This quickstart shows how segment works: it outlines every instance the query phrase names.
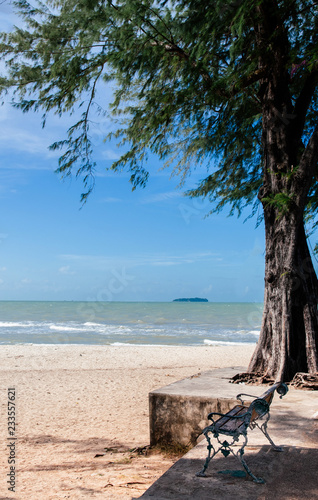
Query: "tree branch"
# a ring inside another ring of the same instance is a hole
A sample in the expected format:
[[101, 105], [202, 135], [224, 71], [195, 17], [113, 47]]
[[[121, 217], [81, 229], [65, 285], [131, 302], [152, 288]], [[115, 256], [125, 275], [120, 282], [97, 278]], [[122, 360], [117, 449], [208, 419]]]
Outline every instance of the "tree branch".
[[306, 119], [307, 112], [313, 97], [316, 88], [318, 83], [318, 64], [316, 63], [315, 67], [311, 73], [309, 74], [299, 95], [297, 99], [294, 107], [293, 114], [297, 118], [293, 122], [294, 127], [293, 136], [293, 141], [295, 145], [298, 145], [302, 135]]
[[[302, 196], [304, 191], [308, 191], [312, 183], [315, 172], [318, 162], [318, 124], [317, 124], [303, 153], [300, 160], [299, 166], [297, 170], [295, 176], [297, 182], [298, 180], [299, 187], [296, 192], [298, 200], [302, 200]], [[307, 199], [303, 199], [304, 203], [306, 203]]]

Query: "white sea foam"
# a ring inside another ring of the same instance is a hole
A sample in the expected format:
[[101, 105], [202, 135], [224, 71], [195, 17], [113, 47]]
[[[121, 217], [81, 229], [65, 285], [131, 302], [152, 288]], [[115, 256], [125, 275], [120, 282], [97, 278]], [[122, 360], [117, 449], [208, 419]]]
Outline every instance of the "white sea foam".
[[180, 304], [168, 303], [96, 303], [93, 316], [90, 304], [83, 308], [83, 303], [69, 302], [0, 302], [0, 331], [1, 343], [48, 343], [69, 343], [125, 345], [188, 345], [229, 345], [254, 344], [259, 334], [262, 306], [255, 304], [206, 304], [204, 310], [200, 304], [193, 304], [189, 307], [185, 305], [180, 313]]
[[32, 323], [13, 322], [0, 322], [0, 328], [3, 327], [24, 327], [22, 328], [30, 327], [30, 324]]
[[118, 342], [114, 342], [109, 344], [112, 346], [133, 346], [137, 344], [134, 344], [130, 343]]
[[206, 345], [240, 345], [253, 344], [253, 342], [236, 342], [222, 341], [218, 341], [206, 339], [204, 339], [203, 343]]
[[62, 326], [56, 325], [53, 325], [49, 326], [49, 328], [50, 330], [66, 332], [71, 331], [78, 331], [78, 332], [82, 331], [86, 331], [87, 329], [80, 327]]
[[171, 348], [175, 347], [175, 346], [163, 344], [157, 344], [133, 343], [135, 344], [131, 343], [115, 342], [114, 343], [110, 343], [109, 345], [114, 346], [121, 347], [119, 346], [132, 347], [155, 347], [153, 346], [160, 347], [171, 347]]

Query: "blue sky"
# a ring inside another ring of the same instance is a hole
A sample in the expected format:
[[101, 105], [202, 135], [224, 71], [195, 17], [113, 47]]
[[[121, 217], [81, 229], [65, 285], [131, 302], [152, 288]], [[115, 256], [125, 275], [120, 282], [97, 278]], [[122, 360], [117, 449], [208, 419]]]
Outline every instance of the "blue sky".
[[[243, 223], [244, 218], [228, 217], [226, 212], [205, 217], [210, 208], [207, 201], [184, 198], [182, 190], [177, 188], [179, 181], [154, 158], [149, 161], [150, 179], [147, 187], [132, 192], [128, 173], [116, 174], [105, 171], [120, 152], [115, 144], [104, 143], [103, 138], [113, 125], [105, 118], [100, 120], [92, 131], [97, 167], [95, 188], [85, 206], [81, 209], [80, 196], [83, 189], [81, 181], [74, 178], [64, 181], [53, 171], [57, 168], [58, 154], [48, 151], [49, 144], [63, 138], [72, 118], [66, 116], [61, 119], [53, 115], [48, 119], [47, 126], [42, 130], [40, 114], [23, 114], [6, 103], [0, 109], [1, 134], [0, 139], [0, 196], [1, 214], [0, 241], [0, 300], [97, 300], [132, 301], [169, 301], [179, 297], [205, 297], [212, 301], [263, 301], [264, 231], [262, 225], [255, 230], [256, 219], [251, 219]], [[14, 20], [8, 3], [0, 4], [0, 30], [6, 30]], [[206, 170], [197, 169], [187, 181], [187, 187], [192, 187], [206, 175]]]

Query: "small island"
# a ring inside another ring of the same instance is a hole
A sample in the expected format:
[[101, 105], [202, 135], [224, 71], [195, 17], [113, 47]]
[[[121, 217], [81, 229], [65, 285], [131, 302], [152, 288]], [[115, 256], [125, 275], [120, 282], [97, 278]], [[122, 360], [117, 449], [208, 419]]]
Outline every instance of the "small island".
[[197, 297], [193, 298], [182, 298], [174, 299], [173, 302], [208, 302], [208, 299], [204, 298], [200, 298]]

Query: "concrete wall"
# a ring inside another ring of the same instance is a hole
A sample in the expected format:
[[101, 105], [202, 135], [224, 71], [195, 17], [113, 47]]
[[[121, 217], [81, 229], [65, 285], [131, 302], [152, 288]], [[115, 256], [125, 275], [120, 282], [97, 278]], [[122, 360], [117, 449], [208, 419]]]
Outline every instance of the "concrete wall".
[[227, 413], [237, 402], [236, 395], [240, 392], [245, 392], [246, 388], [230, 383], [232, 377], [238, 372], [240, 368], [229, 368], [204, 372], [188, 379], [184, 379], [149, 393], [150, 427], [150, 445], [171, 444], [194, 445], [203, 429], [211, 422], [207, 420], [207, 415], [211, 412]]
[[150, 446], [170, 443], [177, 443], [183, 445], [195, 445], [202, 431], [210, 422], [206, 416], [211, 412], [217, 412], [226, 413], [237, 402], [235, 398], [232, 400], [223, 400], [191, 396], [186, 396], [157, 393], [149, 393], [150, 423]]

